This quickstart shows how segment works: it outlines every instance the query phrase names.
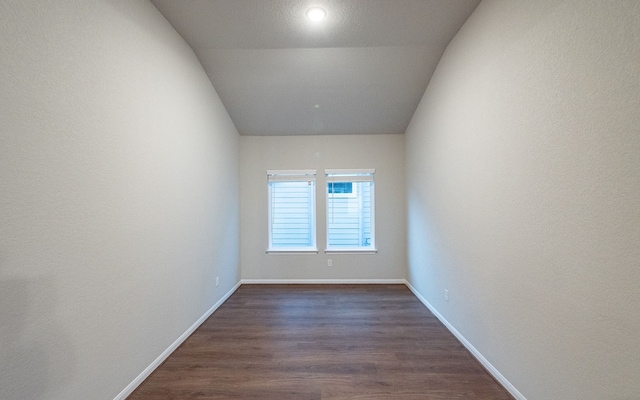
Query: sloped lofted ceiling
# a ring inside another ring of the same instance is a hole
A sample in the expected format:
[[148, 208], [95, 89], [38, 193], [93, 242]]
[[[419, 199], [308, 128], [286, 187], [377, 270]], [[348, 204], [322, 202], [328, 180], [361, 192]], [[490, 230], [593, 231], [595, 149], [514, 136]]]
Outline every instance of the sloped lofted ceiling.
[[[150, 0], [154, 4], [194, 50], [241, 135], [374, 134], [400, 134], [404, 133], [446, 46], [476, 7], [481, 0]], [[311, 6], [320, 6], [328, 12], [326, 18], [319, 22], [310, 22], [305, 13]]]

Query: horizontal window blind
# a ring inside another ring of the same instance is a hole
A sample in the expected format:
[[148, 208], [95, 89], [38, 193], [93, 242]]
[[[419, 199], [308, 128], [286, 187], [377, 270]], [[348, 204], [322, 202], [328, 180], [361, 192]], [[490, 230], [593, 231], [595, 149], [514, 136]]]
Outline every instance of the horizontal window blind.
[[315, 183], [316, 171], [314, 170], [300, 170], [296, 171], [286, 170], [267, 170], [267, 176], [268, 182], [277, 182], [314, 181]]
[[330, 170], [325, 170], [326, 182], [373, 182], [374, 180], [375, 169], [360, 169], [340, 170], [328, 169]]
[[269, 250], [276, 251], [290, 251], [315, 249], [315, 171], [267, 171], [269, 194]]

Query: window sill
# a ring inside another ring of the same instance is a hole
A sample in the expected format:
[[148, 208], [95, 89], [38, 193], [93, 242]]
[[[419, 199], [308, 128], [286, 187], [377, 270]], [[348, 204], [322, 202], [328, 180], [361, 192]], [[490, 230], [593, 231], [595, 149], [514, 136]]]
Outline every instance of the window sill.
[[344, 249], [325, 249], [324, 252], [326, 254], [366, 254], [364, 255], [371, 254], [377, 254], [377, 249], [373, 249], [369, 248], [367, 249], [349, 248], [351, 249], [346, 248]]
[[294, 254], [298, 255], [303, 254], [318, 254], [318, 250], [316, 249], [312, 249], [306, 248], [308, 249], [267, 249], [266, 252], [268, 254]]

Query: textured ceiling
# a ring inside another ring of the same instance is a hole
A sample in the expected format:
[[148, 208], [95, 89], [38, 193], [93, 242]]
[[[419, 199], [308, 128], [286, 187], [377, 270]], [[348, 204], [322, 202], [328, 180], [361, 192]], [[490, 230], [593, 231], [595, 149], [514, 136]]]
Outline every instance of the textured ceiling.
[[[429, 80], [446, 46], [481, 0], [151, 0], [195, 51], [240, 133], [244, 135], [367, 134], [395, 134], [404, 132], [425, 90]], [[315, 4], [327, 9], [327, 17], [318, 24], [305, 19], [305, 11]]]

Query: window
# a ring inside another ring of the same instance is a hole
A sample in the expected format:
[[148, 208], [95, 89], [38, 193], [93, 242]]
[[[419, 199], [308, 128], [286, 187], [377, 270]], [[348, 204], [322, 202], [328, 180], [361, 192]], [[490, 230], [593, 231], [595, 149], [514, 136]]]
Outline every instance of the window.
[[325, 170], [327, 190], [327, 252], [375, 252], [374, 187], [374, 169], [368, 170]]
[[315, 183], [316, 171], [306, 170], [304, 171], [267, 171], [268, 188], [269, 226], [269, 235], [268, 252], [274, 252], [317, 251], [315, 232]]

